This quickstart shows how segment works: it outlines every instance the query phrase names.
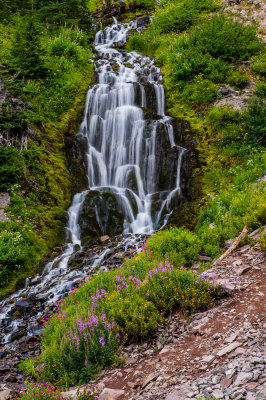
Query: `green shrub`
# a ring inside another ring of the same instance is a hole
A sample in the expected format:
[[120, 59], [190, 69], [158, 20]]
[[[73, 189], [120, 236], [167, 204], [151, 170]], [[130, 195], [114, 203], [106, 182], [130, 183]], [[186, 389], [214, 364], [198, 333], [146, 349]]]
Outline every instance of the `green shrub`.
[[234, 69], [230, 71], [229, 70], [227, 82], [231, 85], [241, 89], [242, 88], [246, 86], [250, 79], [248, 75], [244, 73], [241, 69]]
[[1, 233], [0, 238], [0, 288], [6, 286], [9, 281], [11, 276], [21, 270], [25, 269], [36, 262], [37, 259], [36, 254], [36, 249], [33, 245], [35, 237], [30, 228], [31, 227], [24, 226], [17, 222], [10, 222], [0, 222], [0, 229]]
[[118, 292], [113, 292], [107, 299], [104, 307], [108, 315], [117, 323], [119, 330], [123, 335], [137, 338], [146, 337], [148, 333], [155, 330], [162, 322], [163, 320], [157, 309], [157, 305], [155, 305], [150, 301], [141, 296], [136, 291], [129, 291], [126, 295]]
[[253, 58], [253, 62], [251, 65], [251, 70], [256, 74], [264, 78], [266, 77], [266, 53], [264, 52], [263, 52], [258, 55], [254, 57]]
[[151, 239], [149, 239], [145, 246], [143, 253], [140, 256], [149, 259], [156, 259], [159, 261], [167, 260], [172, 264], [176, 266], [184, 265], [189, 266], [197, 259], [201, 248], [200, 242], [195, 234], [185, 229], [179, 228], [174, 227], [169, 230], [157, 232]]
[[265, 105], [263, 100], [258, 98], [253, 98], [250, 100], [246, 120], [246, 124], [248, 132], [248, 140], [251, 144], [256, 145], [266, 145], [266, 110]]
[[259, 52], [263, 45], [258, 40], [256, 36], [256, 29], [250, 25], [245, 26], [238, 22], [234, 22], [233, 20], [227, 19], [223, 16], [213, 16], [211, 20], [208, 21], [201, 26], [195, 28], [190, 37], [188, 47], [192, 45], [197, 47], [199, 51], [200, 51], [230, 62], [238, 60], [245, 60]]
[[135, 7], [146, 10], [146, 11], [150, 11], [154, 10], [154, 9], [156, 5], [154, 1], [152, 0], [128, 0], [129, 4]]
[[255, 92], [256, 96], [262, 99], [265, 99], [266, 97], [266, 83], [264, 82], [258, 81], [256, 84], [256, 88]]
[[249, 174], [246, 174], [245, 179], [239, 180], [233, 188], [229, 192], [225, 191], [213, 198], [210, 206], [201, 212], [196, 229], [199, 236], [202, 242], [202, 246], [205, 253], [213, 258], [219, 254], [220, 248], [224, 246], [225, 241], [229, 238], [233, 239], [238, 236], [246, 224], [250, 232], [251, 231], [266, 224], [266, 210], [265, 183], [260, 179], [252, 183], [248, 183]]
[[184, 0], [176, 3], [172, 3], [166, 8], [164, 8], [156, 14], [153, 22], [155, 29], [159, 29], [162, 33], [166, 33], [172, 31], [176, 31], [180, 32], [185, 30], [196, 23], [199, 19], [200, 13], [204, 11], [209, 12], [216, 10], [216, 3], [212, 0], [203, 0], [199, 2], [195, 0]]
[[65, 37], [59, 37], [55, 39], [54, 39], [50, 46], [50, 51], [51, 55], [61, 56], [77, 58], [78, 52], [77, 44], [73, 41], [71, 42]]
[[172, 56], [172, 60], [174, 64], [175, 71], [173, 76], [176, 81], [186, 81], [190, 79], [194, 76], [200, 74], [200, 73], [214, 81], [222, 81], [224, 77], [227, 70], [227, 66], [226, 63], [218, 59], [216, 59], [209, 54], [202, 53], [197, 48], [193, 46], [189, 48], [180, 48], [180, 53], [178, 47]]
[[22, 178], [23, 172], [23, 166], [26, 166], [23, 158], [23, 154], [19, 150], [12, 146], [9, 147], [1, 147], [0, 150], [0, 191], [5, 191], [10, 188], [14, 184], [18, 182]]
[[214, 101], [221, 96], [219, 89], [219, 85], [216, 84], [207, 79], [202, 79], [202, 75], [194, 79], [189, 85], [185, 85], [185, 87], [182, 92], [181, 97], [185, 101], [193, 104], [200, 105], [204, 104], [207, 105]]

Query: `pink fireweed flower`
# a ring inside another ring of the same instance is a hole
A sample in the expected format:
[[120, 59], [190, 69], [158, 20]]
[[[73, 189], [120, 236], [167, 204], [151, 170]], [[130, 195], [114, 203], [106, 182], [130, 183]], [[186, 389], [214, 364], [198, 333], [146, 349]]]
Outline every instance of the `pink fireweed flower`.
[[215, 274], [214, 273], [211, 275], [211, 279], [214, 281], [218, 279], [217, 278]]
[[98, 325], [98, 317], [96, 315], [92, 314], [89, 318], [89, 322], [88, 320], [87, 325], [91, 328], [97, 327]]
[[103, 313], [100, 318], [101, 318], [102, 323], [103, 322], [106, 321], [106, 314]]
[[103, 337], [101, 337], [100, 336], [99, 341], [103, 348], [105, 346], [105, 342]]

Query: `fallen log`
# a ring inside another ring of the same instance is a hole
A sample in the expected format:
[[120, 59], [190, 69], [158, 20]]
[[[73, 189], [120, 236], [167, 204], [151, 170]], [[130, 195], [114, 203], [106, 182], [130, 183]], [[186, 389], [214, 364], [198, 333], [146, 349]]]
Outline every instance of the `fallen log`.
[[241, 233], [230, 247], [226, 252], [221, 255], [218, 259], [214, 261], [213, 266], [217, 265], [220, 262], [230, 254], [239, 244], [245, 235], [246, 234], [248, 233], [248, 229], [247, 226], [245, 226], [242, 231]]

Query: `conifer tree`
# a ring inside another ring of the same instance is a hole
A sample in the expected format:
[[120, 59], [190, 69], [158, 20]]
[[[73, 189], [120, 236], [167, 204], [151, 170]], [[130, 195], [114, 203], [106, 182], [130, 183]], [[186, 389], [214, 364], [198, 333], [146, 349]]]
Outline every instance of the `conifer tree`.
[[34, 19], [34, 15], [30, 15], [32, 16], [17, 17], [18, 24], [17, 24], [12, 48], [12, 52], [13, 58], [12, 67], [17, 70], [22, 72], [23, 76], [34, 78], [43, 77], [45, 73], [45, 70], [41, 56], [43, 55], [44, 51], [40, 44], [39, 37], [39, 31], [38, 26]]

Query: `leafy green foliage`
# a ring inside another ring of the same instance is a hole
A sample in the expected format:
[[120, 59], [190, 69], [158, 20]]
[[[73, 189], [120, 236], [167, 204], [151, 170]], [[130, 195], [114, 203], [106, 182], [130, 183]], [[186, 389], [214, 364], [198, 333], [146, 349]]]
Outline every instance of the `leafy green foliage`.
[[[222, 16], [213, 15], [211, 19], [205, 19], [200, 13], [215, 10], [216, 5], [213, 1], [201, 2], [195, 2], [188, 0], [181, 2], [168, 4], [155, 15], [154, 22], [143, 34], [137, 34], [131, 37], [129, 43], [129, 48], [137, 50], [146, 54], [156, 56], [157, 63], [163, 66], [164, 76], [167, 89], [171, 92], [174, 97], [173, 103], [176, 103], [176, 99], [193, 107], [199, 107], [203, 105], [207, 106], [222, 95], [218, 87], [227, 82], [237, 88], [243, 88], [249, 81], [249, 75], [240, 68], [232, 68], [229, 63], [246, 59], [260, 52], [262, 45], [256, 37], [256, 32], [254, 28], [233, 21]], [[189, 22], [183, 16], [187, 9], [191, 18]], [[185, 31], [182, 35], [175, 35], [176, 30]], [[193, 9], [198, 11], [190, 13]], [[180, 18], [180, 25], [177, 24]]]
[[260, 54], [254, 57], [253, 57], [252, 61], [251, 70], [256, 74], [265, 79], [266, 75], [266, 54], [265, 52], [261, 52]]
[[[246, 224], [250, 231], [260, 227], [266, 223], [266, 210], [265, 183], [259, 179], [254, 183], [250, 183], [250, 174], [248, 170], [242, 173], [242, 180], [238, 174], [234, 188], [230, 191], [225, 191], [218, 195], [213, 197], [210, 206], [201, 212], [196, 229], [202, 243], [203, 248], [206, 254], [213, 257], [219, 254], [220, 248], [228, 238], [235, 239]], [[262, 175], [259, 170], [252, 171], [253, 177], [252, 181], [254, 182], [254, 177]]]
[[0, 149], [0, 190], [4, 191], [8, 189], [22, 178], [23, 172], [23, 166], [25, 165], [22, 153], [14, 147], [6, 147], [2, 146]]
[[210, 12], [216, 10], [216, 5], [214, 1], [210, 0], [204, 0], [200, 2], [193, 0], [185, 0], [183, 1], [176, 2], [169, 4], [169, 7], [163, 9], [156, 14], [153, 24], [152, 29], [158, 30], [162, 33], [166, 33], [172, 31], [182, 32], [188, 28], [193, 25], [198, 21], [200, 17], [200, 13], [205, 12]]
[[218, 57], [226, 61], [245, 60], [259, 52], [263, 45], [257, 40], [255, 28], [249, 25], [244, 27], [242, 24], [226, 18], [222, 16], [213, 16], [212, 18], [201, 26], [195, 28], [191, 35], [187, 45], [197, 46], [198, 50], [207, 53], [216, 58]]
[[44, 76], [46, 72], [41, 56], [43, 55], [44, 51], [40, 43], [40, 32], [38, 27], [36, 23], [33, 18], [27, 19], [19, 17], [15, 19], [15, 32], [12, 45], [12, 49], [11, 56], [12, 56], [10, 65], [14, 69], [21, 72], [24, 76], [35, 78], [39, 78]]
[[19, 274], [22, 269], [27, 269], [32, 262], [36, 262], [37, 258], [36, 249], [36, 245], [34, 245], [34, 241], [36, 238], [32, 231], [30, 226], [26, 226], [21, 223], [4, 221], [0, 223], [0, 288], [6, 286], [14, 275]]
[[[0, 296], [15, 288], [16, 282], [31, 274], [38, 268], [39, 260], [54, 246], [64, 239], [64, 222], [62, 214], [69, 204], [71, 193], [70, 175], [66, 167], [66, 156], [63, 148], [64, 134], [75, 134], [81, 116], [85, 94], [92, 80], [93, 66], [89, 59], [92, 55], [88, 45], [91, 33], [89, 24], [86, 33], [77, 27], [80, 15], [78, 9], [72, 13], [68, 7], [75, 7], [75, 2], [69, 1], [65, 11], [72, 16], [60, 16], [63, 26], [44, 24], [37, 9], [48, 2], [39, 2], [39, 6], [34, 2], [10, 2], [6, 0], [4, 9], [0, 11], [6, 17], [1, 21], [0, 46], [0, 60], [3, 83], [8, 92], [6, 100], [1, 106], [1, 116], [0, 127], [7, 145], [0, 148], [0, 191], [12, 191], [10, 206], [7, 211], [9, 215], [11, 226], [4, 226], [5, 234], [1, 244], [1, 251], [5, 249], [6, 257], [1, 253], [1, 261]], [[54, 7], [67, 2], [49, 2]], [[14, 228], [12, 221], [17, 221]]]
[[158, 261], [162, 261], [166, 259], [171, 263], [177, 266], [183, 265], [187, 266], [191, 266], [193, 262], [197, 259], [201, 248], [200, 243], [198, 239], [195, 234], [185, 229], [179, 228], [174, 227], [167, 231], [160, 231], [155, 234], [152, 239], [148, 241], [145, 247], [145, 251], [143, 256], [146, 258], [157, 259]]
[[266, 110], [264, 101], [260, 99], [254, 98], [250, 100], [248, 111], [246, 118], [246, 122], [247, 128], [249, 135], [249, 142], [254, 145], [266, 145]]

